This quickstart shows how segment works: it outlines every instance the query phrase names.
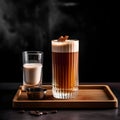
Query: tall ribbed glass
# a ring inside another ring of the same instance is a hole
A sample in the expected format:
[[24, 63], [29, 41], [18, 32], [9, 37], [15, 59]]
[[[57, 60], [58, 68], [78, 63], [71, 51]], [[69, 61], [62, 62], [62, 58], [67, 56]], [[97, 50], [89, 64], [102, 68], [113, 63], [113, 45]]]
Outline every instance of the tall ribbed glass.
[[64, 99], [74, 98], [77, 94], [78, 93], [79, 77], [79, 45], [79, 41], [77, 40], [67, 40], [60, 42], [62, 41], [54, 40], [53, 40], [51, 41], [52, 45], [52, 91], [53, 95], [55, 98]]

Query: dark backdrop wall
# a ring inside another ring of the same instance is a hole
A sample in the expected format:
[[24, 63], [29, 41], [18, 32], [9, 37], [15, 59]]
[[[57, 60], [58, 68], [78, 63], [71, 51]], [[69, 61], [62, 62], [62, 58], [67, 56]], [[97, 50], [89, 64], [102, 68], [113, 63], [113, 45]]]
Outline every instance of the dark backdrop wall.
[[109, 10], [111, 10], [110, 8], [106, 9], [106, 4], [99, 5], [101, 6], [96, 5], [96, 1], [74, 0], [0, 0], [0, 67], [1, 71], [0, 78], [1, 76], [0, 82], [22, 82], [22, 51], [27, 50], [42, 50], [44, 53], [43, 81], [44, 82], [51, 82], [51, 40], [57, 38], [62, 35], [69, 35], [71, 39], [79, 39], [80, 43], [80, 66], [79, 64], [80, 72], [79, 74], [80, 78], [80, 82], [101, 82], [105, 81], [106, 82], [110, 81], [115, 82], [120, 79], [119, 72], [119, 60], [120, 60], [118, 56], [120, 51], [117, 43], [114, 43], [114, 39], [110, 40], [112, 38], [114, 38], [113, 29], [109, 26], [113, 26], [112, 19], [109, 19], [111, 15]]

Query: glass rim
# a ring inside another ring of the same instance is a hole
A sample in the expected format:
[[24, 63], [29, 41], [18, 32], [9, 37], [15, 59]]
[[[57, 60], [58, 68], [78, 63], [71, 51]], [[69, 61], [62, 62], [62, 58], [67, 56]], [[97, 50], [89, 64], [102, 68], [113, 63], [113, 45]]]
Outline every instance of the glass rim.
[[[67, 41], [79, 41], [79, 39], [67, 39]], [[56, 42], [57, 41], [58, 43], [58, 39], [54, 39], [50, 41], [55, 41]], [[62, 42], [64, 42], [63, 40]], [[65, 39], [65, 41], [66, 41], [66, 40]], [[59, 42], [60, 42], [60, 41], [59, 40]]]
[[21, 53], [25, 54], [29, 53], [30, 54], [43, 54], [43, 51], [24, 51]]

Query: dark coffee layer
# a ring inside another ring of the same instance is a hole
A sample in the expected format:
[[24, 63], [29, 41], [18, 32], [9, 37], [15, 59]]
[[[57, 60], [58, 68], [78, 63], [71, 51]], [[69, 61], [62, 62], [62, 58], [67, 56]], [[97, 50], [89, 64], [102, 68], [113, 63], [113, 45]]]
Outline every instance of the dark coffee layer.
[[79, 54], [78, 52], [60, 53], [52, 52], [52, 69], [53, 75], [52, 73], [53, 77], [52, 75], [53, 79], [53, 85], [54, 87], [60, 89], [58, 88], [63, 89], [69, 89], [71, 90], [77, 87], [78, 83], [78, 60]]

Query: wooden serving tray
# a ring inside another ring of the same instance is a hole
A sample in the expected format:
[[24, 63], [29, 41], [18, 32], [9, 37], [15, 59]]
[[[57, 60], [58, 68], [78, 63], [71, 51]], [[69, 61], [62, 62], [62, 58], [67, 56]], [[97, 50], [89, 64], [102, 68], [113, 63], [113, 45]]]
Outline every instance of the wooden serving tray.
[[23, 109], [28, 108], [32, 109], [41, 108], [58, 108], [56, 109], [63, 108], [91, 108], [89, 109], [98, 108], [117, 108], [118, 106], [118, 101], [116, 97], [108, 85], [79, 85], [79, 93], [77, 97], [73, 99], [55, 99], [52, 95], [52, 86], [50, 85], [43, 85], [44, 88], [47, 88], [47, 91], [45, 99], [41, 100], [29, 100], [25, 91], [22, 91], [22, 86], [20, 86], [15, 95], [13, 99], [13, 108], [18, 108]]

